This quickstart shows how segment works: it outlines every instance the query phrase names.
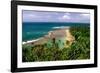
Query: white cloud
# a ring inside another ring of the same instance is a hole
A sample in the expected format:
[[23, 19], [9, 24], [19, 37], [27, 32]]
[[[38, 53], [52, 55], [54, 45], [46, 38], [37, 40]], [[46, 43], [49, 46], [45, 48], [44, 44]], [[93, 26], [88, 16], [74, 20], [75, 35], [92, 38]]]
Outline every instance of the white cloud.
[[91, 15], [89, 14], [81, 14], [81, 16], [85, 17], [89, 17]]
[[29, 14], [28, 15], [29, 17], [33, 17], [37, 15]]
[[70, 14], [71, 13], [66, 13], [61, 17], [59, 17], [59, 19], [66, 20], [71, 19]]
[[72, 14], [68, 13], [63, 14], [66, 15], [70, 16]]
[[65, 15], [61, 18], [64, 19], [70, 19], [70, 16], [66, 15]]
[[84, 21], [85, 20], [90, 20], [90, 14], [81, 14], [81, 15]]

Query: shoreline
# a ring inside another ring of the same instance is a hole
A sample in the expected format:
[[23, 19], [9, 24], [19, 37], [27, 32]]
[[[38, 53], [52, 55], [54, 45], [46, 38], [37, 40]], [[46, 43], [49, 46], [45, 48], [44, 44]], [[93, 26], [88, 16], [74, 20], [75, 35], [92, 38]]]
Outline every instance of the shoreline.
[[[52, 38], [50, 37], [52, 32], [59, 31], [61, 31], [61, 33], [63, 29], [66, 33], [69, 33], [65, 31], [69, 31], [70, 29], [70, 27], [65, 27], [63, 28], [57, 28], [54, 30], [49, 31], [47, 35], [44, 35], [44, 36], [34, 40], [23, 41], [22, 44], [24, 45], [25, 44], [29, 44], [43, 40], [45, 40], [47, 38]], [[67, 36], [66, 35], [66, 37], [67, 37]]]
[[26, 44], [32, 43], [38, 41], [42, 39], [43, 37], [33, 40], [30, 40], [22, 42], [23, 45]]

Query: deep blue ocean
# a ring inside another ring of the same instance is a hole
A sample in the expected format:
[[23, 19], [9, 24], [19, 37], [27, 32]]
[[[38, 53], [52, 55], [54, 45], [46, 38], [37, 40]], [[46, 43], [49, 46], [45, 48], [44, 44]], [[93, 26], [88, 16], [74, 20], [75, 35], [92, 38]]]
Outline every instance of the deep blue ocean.
[[57, 28], [69, 26], [69, 27], [73, 26], [77, 26], [75, 27], [80, 26], [90, 26], [90, 24], [88, 23], [64, 23], [50, 22], [30, 22], [32, 23], [28, 22], [24, 22], [22, 25], [22, 41], [32, 40], [37, 39], [44, 36], [45, 35], [50, 31], [56, 29]]

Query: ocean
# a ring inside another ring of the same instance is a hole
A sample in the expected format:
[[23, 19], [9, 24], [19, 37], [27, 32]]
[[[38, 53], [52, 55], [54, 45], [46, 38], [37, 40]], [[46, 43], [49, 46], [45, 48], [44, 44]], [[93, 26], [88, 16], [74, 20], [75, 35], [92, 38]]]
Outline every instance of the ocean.
[[75, 26], [73, 27], [82, 26], [80, 27], [86, 26], [90, 26], [90, 24], [88, 23], [63, 23], [59, 22], [61, 23], [53, 22], [23, 22], [22, 27], [22, 41], [34, 40], [44, 36], [45, 35], [49, 33], [47, 32], [54, 30], [58, 28], [62, 28], [68, 26], [68, 27], [72, 27]]

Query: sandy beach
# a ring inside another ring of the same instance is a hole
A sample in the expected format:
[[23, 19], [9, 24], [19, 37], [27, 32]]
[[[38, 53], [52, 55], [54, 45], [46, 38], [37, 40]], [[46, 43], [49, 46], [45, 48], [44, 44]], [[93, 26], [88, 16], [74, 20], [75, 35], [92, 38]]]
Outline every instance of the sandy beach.
[[35, 40], [31, 40], [21, 43], [24, 44], [34, 44], [35, 45], [42, 44], [46, 43], [49, 39], [58, 38], [65, 38], [68, 42], [69, 40], [70, 44], [76, 39], [71, 35], [70, 30], [70, 28], [69, 27], [65, 27], [63, 28], [59, 28], [58, 30], [58, 28], [55, 30], [48, 32], [48, 34], [47, 35], [43, 35], [45, 36]]

